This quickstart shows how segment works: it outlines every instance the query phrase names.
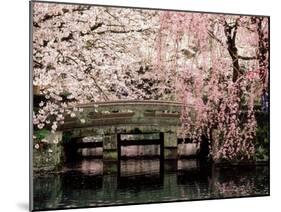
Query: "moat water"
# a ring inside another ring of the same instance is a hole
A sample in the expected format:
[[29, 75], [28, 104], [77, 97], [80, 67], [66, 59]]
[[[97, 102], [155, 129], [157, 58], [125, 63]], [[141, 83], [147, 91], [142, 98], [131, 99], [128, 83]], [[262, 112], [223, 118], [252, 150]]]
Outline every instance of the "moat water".
[[122, 160], [116, 163], [105, 163], [100, 159], [84, 159], [78, 161], [66, 164], [63, 168], [62, 172], [54, 174], [36, 175], [34, 178], [34, 210], [47, 209], [56, 209], [116, 205], [180, 201], [213, 199], [222, 198], [238, 197], [261, 196], [269, 195], [269, 166], [241, 166], [221, 167], [207, 166], [195, 160], [162, 161], [159, 159], [136, 159]]

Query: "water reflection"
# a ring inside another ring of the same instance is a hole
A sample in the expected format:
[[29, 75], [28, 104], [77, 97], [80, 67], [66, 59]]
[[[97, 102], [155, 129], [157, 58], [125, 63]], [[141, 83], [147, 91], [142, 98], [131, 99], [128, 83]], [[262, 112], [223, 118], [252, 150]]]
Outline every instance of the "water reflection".
[[268, 166], [258, 166], [232, 167], [226, 168], [218, 167], [202, 166], [195, 160], [161, 161], [159, 159], [147, 160], [123, 160], [116, 163], [105, 163], [101, 160], [97, 159], [87, 159], [68, 164], [64, 168], [62, 174], [50, 174], [43, 176], [36, 176], [34, 179], [34, 206], [36, 210], [43, 209], [66, 208], [125, 204], [155, 202], [163, 202], [179, 200], [185, 200], [204, 199], [255, 195], [256, 196], [269, 194], [269, 171]]
[[90, 175], [102, 175], [103, 173], [103, 160], [101, 159], [89, 159], [91, 158], [87, 159], [79, 160], [75, 162], [71, 162], [67, 164], [66, 165], [63, 169], [64, 172], [69, 172], [73, 174], [73, 172], [78, 172], [79, 174]]
[[117, 179], [118, 179], [118, 185], [117, 187], [119, 191], [127, 193], [141, 193], [145, 191], [150, 191], [154, 190], [161, 189], [163, 185], [164, 176], [163, 171], [163, 163], [159, 160], [136, 160], [132, 159], [130, 160], [121, 160], [119, 164], [119, 171]]
[[160, 175], [161, 170], [161, 164], [159, 159], [157, 160], [140, 160], [133, 159], [129, 160], [121, 160], [119, 166], [120, 164], [120, 175], [123, 176], [127, 176], [146, 175]]
[[96, 147], [94, 148], [79, 148], [77, 151], [78, 156], [86, 158], [85, 157], [91, 158], [89, 157], [102, 157], [103, 152], [103, 148], [101, 147]]
[[121, 157], [129, 158], [141, 156], [149, 156], [151, 157], [160, 156], [160, 145], [133, 145], [131, 146], [121, 146]]
[[[219, 169], [214, 171], [219, 174], [214, 175], [214, 182], [214, 187], [213, 192], [219, 197], [234, 197], [247, 196], [251, 194], [255, 195], [262, 191], [267, 194], [269, 193], [269, 171], [268, 167], [258, 166], [259, 167], [250, 166], [252, 167], [247, 166], [243, 166], [239, 168], [231, 167], [217, 168]], [[232, 176], [240, 176], [238, 177], [234, 177]]]

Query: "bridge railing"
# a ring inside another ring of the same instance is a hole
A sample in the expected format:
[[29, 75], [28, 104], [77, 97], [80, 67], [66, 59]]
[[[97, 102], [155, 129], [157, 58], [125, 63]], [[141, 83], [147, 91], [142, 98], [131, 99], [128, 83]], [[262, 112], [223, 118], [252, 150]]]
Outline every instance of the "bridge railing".
[[85, 109], [94, 107], [97, 111], [101, 112], [105, 111], [112, 112], [128, 110], [138, 111], [136, 110], [146, 111], [144, 110], [153, 111], [163, 111], [176, 112], [180, 112], [182, 104], [177, 102], [167, 101], [146, 100], [123, 100], [121, 101], [116, 101], [98, 102], [87, 104], [82, 104], [77, 107], [79, 107]]
[[80, 127], [93, 126], [101, 126], [118, 125], [125, 124], [123, 125], [137, 124], [152, 124], [156, 125], [167, 124], [178, 125], [182, 104], [177, 102], [167, 101], [142, 101], [134, 100], [130, 101], [119, 101], [97, 102], [89, 104], [85, 104], [77, 105], [77, 107], [82, 108], [83, 112], [79, 116], [84, 118], [86, 123], [82, 124], [77, 117], [73, 118], [66, 118], [65, 123], [62, 127], [63, 129]]

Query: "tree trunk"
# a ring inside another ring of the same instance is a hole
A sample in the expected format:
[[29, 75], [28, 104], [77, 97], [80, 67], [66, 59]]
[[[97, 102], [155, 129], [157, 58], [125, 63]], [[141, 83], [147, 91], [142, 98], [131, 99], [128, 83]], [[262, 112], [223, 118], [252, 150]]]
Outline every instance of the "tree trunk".
[[233, 79], [232, 77], [233, 82], [236, 82], [239, 76], [240, 70], [239, 60], [238, 56], [238, 52], [235, 41], [236, 37], [237, 29], [237, 19], [236, 21], [233, 25], [229, 24], [225, 21], [224, 30], [227, 40], [228, 51], [232, 59], [233, 71]]

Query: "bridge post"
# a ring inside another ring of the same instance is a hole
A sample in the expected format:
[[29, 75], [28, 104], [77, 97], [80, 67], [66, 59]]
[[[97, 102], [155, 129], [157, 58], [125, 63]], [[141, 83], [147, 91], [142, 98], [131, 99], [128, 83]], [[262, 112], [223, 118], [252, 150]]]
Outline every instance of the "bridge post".
[[178, 155], [177, 154], [177, 134], [174, 132], [167, 132], [169, 133], [164, 133], [164, 158], [167, 159], [177, 159]]
[[118, 152], [117, 148], [118, 136], [119, 136], [116, 132], [115, 134], [107, 135], [104, 136], [103, 143], [103, 158], [104, 160], [113, 161], [117, 161], [118, 159]]

